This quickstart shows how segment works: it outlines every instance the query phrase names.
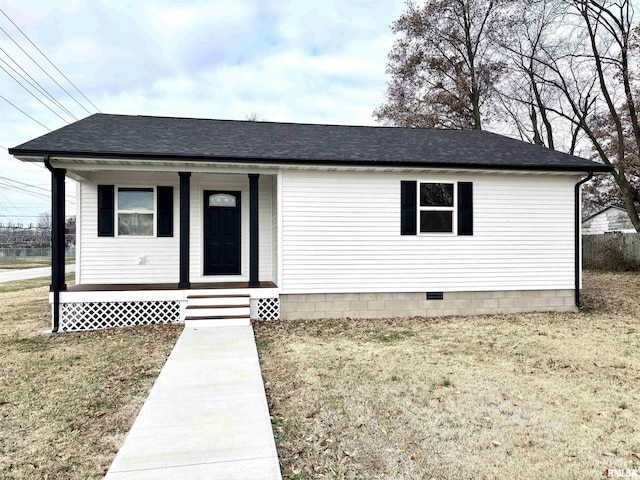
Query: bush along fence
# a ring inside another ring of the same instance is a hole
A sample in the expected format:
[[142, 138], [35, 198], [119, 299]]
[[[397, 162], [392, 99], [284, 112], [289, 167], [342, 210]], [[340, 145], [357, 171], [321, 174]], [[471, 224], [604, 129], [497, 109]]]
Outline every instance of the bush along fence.
[[614, 271], [640, 271], [640, 233], [607, 233], [600, 235], [583, 235], [583, 268], [588, 269], [594, 269]]
[[[0, 264], [7, 263], [27, 263], [41, 261], [50, 261], [51, 257], [51, 248], [49, 247], [38, 248], [30, 247], [16, 247], [14, 248], [0, 247]], [[75, 257], [75, 247], [70, 247], [65, 250], [65, 257], [70, 258]]]

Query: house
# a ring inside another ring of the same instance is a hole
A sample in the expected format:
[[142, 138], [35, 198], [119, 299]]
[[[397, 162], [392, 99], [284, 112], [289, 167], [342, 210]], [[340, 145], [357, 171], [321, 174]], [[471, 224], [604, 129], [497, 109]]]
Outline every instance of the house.
[[603, 209], [588, 217], [582, 221], [582, 233], [585, 235], [595, 235], [614, 232], [629, 233], [635, 233], [636, 231], [631, 221], [625, 208], [613, 205]]
[[[183, 321], [198, 325], [247, 323], [249, 317], [263, 319], [417, 316], [576, 309], [579, 303], [580, 261], [579, 185], [593, 174], [610, 171], [607, 166], [488, 132], [216, 120], [96, 114], [9, 150], [21, 161], [43, 163], [52, 172], [53, 248], [52, 287], [53, 331], [69, 331], [139, 323]], [[64, 282], [64, 205], [66, 176], [77, 181], [76, 285], [68, 288]]]

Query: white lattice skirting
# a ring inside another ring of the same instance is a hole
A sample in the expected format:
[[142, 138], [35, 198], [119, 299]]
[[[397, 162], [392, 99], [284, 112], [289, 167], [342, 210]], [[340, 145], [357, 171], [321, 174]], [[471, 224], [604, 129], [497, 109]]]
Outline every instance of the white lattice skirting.
[[180, 321], [183, 302], [176, 300], [168, 301], [130, 301], [108, 302], [77, 302], [60, 304], [60, 320], [59, 331], [64, 332], [81, 331], [138, 325], [176, 323]]
[[258, 319], [261, 320], [267, 320], [267, 321], [279, 319], [279, 298], [259, 298], [258, 301]]

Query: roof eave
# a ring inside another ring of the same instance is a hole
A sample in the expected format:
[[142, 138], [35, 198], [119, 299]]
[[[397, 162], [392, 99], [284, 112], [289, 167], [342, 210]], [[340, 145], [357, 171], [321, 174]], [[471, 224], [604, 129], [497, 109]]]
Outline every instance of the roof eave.
[[15, 148], [10, 148], [9, 153], [17, 157], [43, 157], [47, 154], [51, 157], [68, 158], [90, 158], [120, 160], [144, 159], [149, 160], [185, 160], [207, 162], [253, 163], [294, 165], [305, 164], [335, 166], [339, 165], [344, 166], [395, 167], [468, 169], [501, 170], [530, 171], [553, 171], [607, 173], [614, 169], [604, 164], [580, 165], [493, 164], [473, 163], [424, 162], [408, 161], [378, 161], [374, 160], [356, 161], [313, 159], [303, 159], [207, 156], [199, 155], [140, 153], [121, 153], [76, 151], [72, 152], [56, 150], [49, 151]]

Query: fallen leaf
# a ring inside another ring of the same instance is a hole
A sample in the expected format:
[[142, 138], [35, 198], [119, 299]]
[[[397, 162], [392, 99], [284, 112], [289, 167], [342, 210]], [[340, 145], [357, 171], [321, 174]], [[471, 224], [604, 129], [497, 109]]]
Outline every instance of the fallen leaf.
[[610, 457], [614, 457], [617, 455], [611, 452], [607, 451], [608, 452], [603, 452], [602, 455], [605, 456]]

